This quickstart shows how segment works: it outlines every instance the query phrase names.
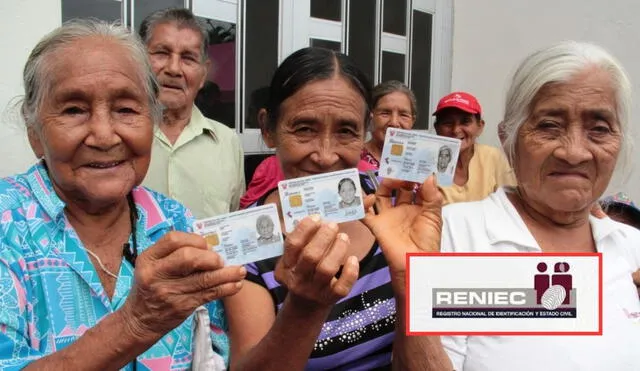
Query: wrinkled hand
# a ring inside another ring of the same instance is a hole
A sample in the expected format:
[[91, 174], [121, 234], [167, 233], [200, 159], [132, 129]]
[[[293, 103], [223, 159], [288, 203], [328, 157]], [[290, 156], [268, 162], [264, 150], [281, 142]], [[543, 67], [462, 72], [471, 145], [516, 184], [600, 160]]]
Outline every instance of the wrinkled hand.
[[[375, 195], [368, 195], [365, 201], [365, 207], [367, 213], [363, 221], [369, 228], [375, 236], [382, 250], [390, 268], [393, 286], [396, 293], [404, 293], [404, 285], [406, 266], [406, 254], [416, 252], [439, 252], [442, 227], [442, 221], [441, 212], [443, 199], [437, 188], [434, 176], [430, 176], [418, 189], [414, 198], [413, 190], [416, 183], [390, 179], [383, 179]], [[392, 190], [397, 192], [394, 206], [392, 203]], [[377, 209], [377, 216], [373, 210], [374, 203]]]
[[[323, 223], [316, 217], [308, 218], [302, 220], [294, 230], [287, 237], [284, 244], [284, 254], [277, 264], [275, 271], [275, 279], [282, 285], [288, 289], [288, 295], [290, 300], [309, 309], [324, 309], [332, 307], [339, 299], [345, 297], [351, 290], [358, 277], [359, 266], [358, 259], [353, 256], [346, 259], [346, 255], [349, 243], [349, 237], [343, 233], [338, 233], [338, 226], [334, 223]], [[344, 263], [343, 269], [339, 278], [334, 277]]]
[[217, 299], [237, 293], [246, 274], [245, 268], [236, 266], [223, 267], [223, 260], [218, 254], [208, 248], [206, 241], [199, 235], [181, 232], [170, 232], [161, 238], [157, 243], [146, 250], [136, 259], [135, 280], [128, 298], [122, 309], [128, 325], [132, 332], [142, 339], [162, 336], [179, 325], [199, 306]]

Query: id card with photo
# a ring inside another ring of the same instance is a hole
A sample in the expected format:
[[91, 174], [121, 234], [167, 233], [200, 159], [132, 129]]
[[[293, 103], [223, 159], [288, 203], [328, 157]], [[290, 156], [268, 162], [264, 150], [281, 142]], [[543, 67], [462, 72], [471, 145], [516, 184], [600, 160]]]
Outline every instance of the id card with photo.
[[210, 247], [224, 259], [226, 265], [241, 265], [283, 255], [283, 239], [281, 231], [280, 221], [276, 205], [269, 204], [262, 206], [248, 209], [214, 217], [198, 220], [193, 225], [194, 231], [204, 237]]
[[379, 176], [387, 178], [394, 178], [419, 183], [423, 183], [431, 174], [436, 173], [438, 184], [444, 186], [452, 185], [461, 144], [460, 139], [440, 136], [431, 134], [421, 131], [388, 128], [380, 160]]
[[363, 203], [361, 186], [357, 169], [350, 169], [281, 181], [278, 186], [286, 232], [291, 232], [304, 217], [317, 215], [323, 220], [338, 223], [361, 219], [365, 215]]

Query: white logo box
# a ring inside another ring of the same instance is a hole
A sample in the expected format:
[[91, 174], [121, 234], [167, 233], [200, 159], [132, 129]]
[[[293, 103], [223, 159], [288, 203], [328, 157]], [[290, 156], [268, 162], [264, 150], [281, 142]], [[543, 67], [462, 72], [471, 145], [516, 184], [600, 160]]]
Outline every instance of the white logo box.
[[602, 257], [600, 253], [576, 253], [568, 254], [546, 253], [421, 253], [407, 255], [407, 298], [408, 318], [406, 332], [410, 335], [602, 335]]

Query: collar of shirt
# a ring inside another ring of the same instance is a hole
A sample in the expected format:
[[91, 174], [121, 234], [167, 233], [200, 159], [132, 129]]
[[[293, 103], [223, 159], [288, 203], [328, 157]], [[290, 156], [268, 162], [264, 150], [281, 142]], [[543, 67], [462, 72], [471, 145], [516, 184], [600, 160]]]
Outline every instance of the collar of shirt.
[[172, 146], [162, 131], [158, 126], [155, 127], [154, 132], [155, 137], [159, 139], [163, 144], [175, 150], [191, 141], [202, 134], [210, 136], [214, 141], [218, 141], [217, 129], [213, 121], [207, 119], [195, 105], [192, 108], [191, 118], [189, 122], [185, 127], [174, 144]]
[[[491, 215], [491, 218], [485, 220], [485, 226], [490, 244], [496, 244], [500, 242], [510, 241], [532, 250], [539, 251], [540, 249], [535, 239], [519, 214], [507, 196], [504, 187], [501, 187], [487, 199], [483, 202], [486, 210], [485, 215]], [[620, 225], [609, 218], [598, 219], [590, 215], [589, 220], [592, 230], [592, 234], [596, 245], [601, 245], [602, 240], [616, 233], [620, 233], [626, 236], [625, 230]]]
[[[59, 198], [54, 189], [46, 168], [42, 160], [27, 173], [27, 180], [33, 192], [33, 196], [42, 207], [48, 216], [57, 223], [61, 223], [64, 218], [64, 213], [65, 203]], [[131, 191], [136, 205], [139, 217], [138, 222], [138, 230], [142, 230], [148, 236], [160, 229], [166, 228], [173, 229], [173, 221], [169, 218], [167, 218], [148, 190], [143, 187], [136, 187]]]

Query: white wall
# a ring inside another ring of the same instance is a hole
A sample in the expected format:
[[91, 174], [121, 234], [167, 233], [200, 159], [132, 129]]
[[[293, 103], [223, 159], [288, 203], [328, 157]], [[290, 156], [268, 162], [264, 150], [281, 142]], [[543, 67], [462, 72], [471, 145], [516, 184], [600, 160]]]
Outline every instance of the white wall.
[[[485, 112], [486, 128], [480, 141], [489, 144], [498, 145], [496, 126], [503, 114], [504, 100], [508, 81], [522, 59], [532, 51], [559, 41], [570, 39], [595, 42], [606, 48], [619, 59], [628, 71], [634, 90], [631, 124], [635, 131], [636, 148], [640, 151], [640, 138], [637, 121], [640, 117], [640, 46], [640, 2], [636, 0], [613, 0], [609, 1], [595, 0], [539, 0], [535, 1], [513, 0], [455, 0], [454, 9], [453, 64], [452, 89], [469, 91], [477, 96]], [[612, 184], [608, 192], [621, 190], [627, 192], [636, 203], [640, 202], [640, 166], [631, 167], [628, 182]], [[640, 157], [634, 153], [634, 162]]]
[[1, 0], [0, 5], [0, 13], [2, 17], [0, 24], [0, 124], [0, 177], [24, 171], [35, 159], [26, 139], [26, 133], [19, 119], [19, 110], [15, 108], [16, 97], [20, 97], [23, 93], [22, 82], [22, 69], [30, 51], [41, 37], [61, 24], [61, 11], [60, 0]]

